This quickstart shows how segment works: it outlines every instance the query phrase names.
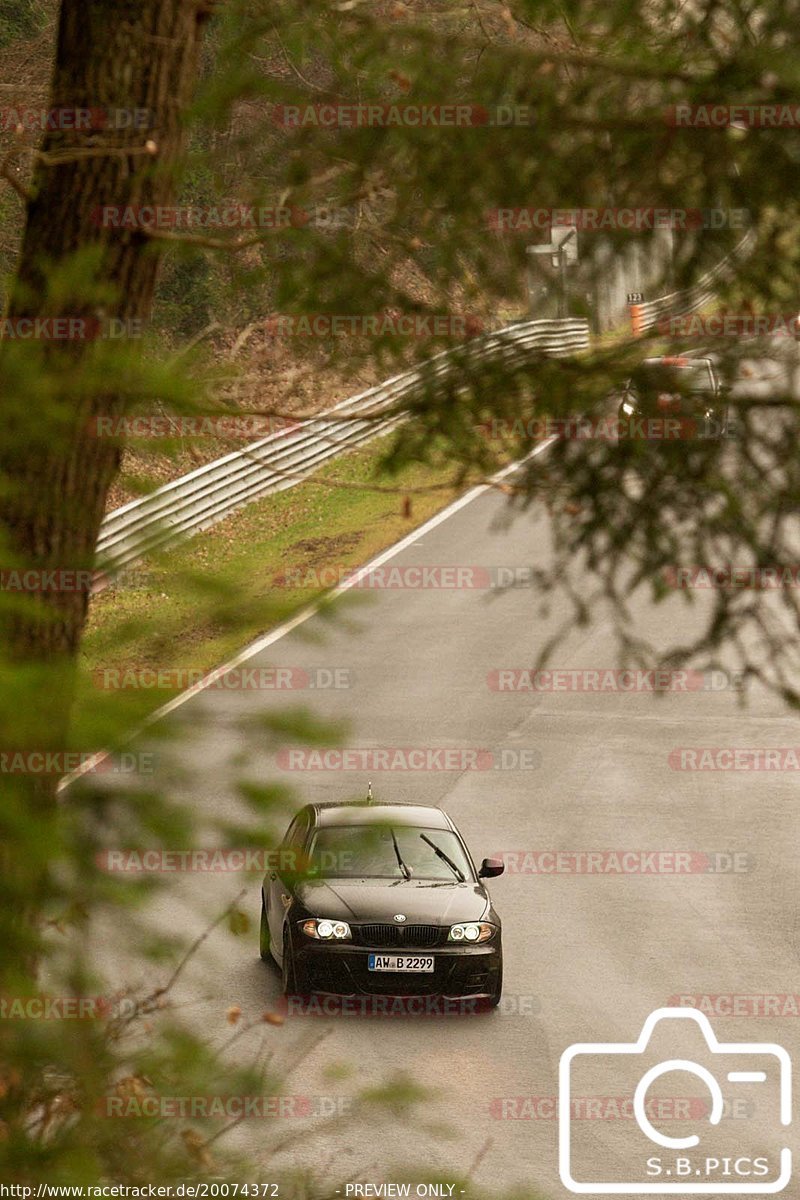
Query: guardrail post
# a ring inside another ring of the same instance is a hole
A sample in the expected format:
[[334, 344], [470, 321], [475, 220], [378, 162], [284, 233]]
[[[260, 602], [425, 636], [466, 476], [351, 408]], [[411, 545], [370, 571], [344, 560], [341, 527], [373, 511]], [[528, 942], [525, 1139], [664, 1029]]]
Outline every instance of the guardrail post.
[[642, 336], [644, 330], [643, 326], [644, 318], [642, 304], [630, 304], [629, 309], [631, 328], [631, 332], [634, 337]]

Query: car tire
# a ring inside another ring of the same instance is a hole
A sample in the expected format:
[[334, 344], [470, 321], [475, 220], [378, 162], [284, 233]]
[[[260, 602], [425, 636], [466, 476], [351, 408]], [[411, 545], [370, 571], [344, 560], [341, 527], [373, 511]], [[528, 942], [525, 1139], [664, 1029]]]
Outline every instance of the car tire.
[[502, 996], [503, 982], [503, 970], [502, 960], [495, 979], [494, 987], [489, 996], [488, 1005], [491, 1008], [495, 1008], [499, 1005]]
[[303, 994], [302, 985], [304, 981], [298, 973], [292, 954], [287, 931], [284, 931], [283, 942], [283, 953], [281, 967], [281, 978], [283, 994], [287, 996]]
[[260, 956], [263, 961], [268, 961], [272, 958], [270, 946], [271, 942], [268, 920], [265, 906], [264, 897], [262, 891], [261, 900], [261, 910], [259, 940], [260, 944]]

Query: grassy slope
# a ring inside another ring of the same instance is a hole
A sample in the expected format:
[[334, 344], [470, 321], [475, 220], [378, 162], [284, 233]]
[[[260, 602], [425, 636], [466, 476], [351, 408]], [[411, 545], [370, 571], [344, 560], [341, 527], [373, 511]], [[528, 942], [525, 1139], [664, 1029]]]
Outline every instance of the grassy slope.
[[[134, 570], [130, 581], [100, 594], [94, 600], [82, 652], [82, 677], [79, 706], [95, 713], [102, 696], [108, 697], [108, 718], [137, 719], [167, 701], [175, 690], [153, 687], [115, 691], [100, 688], [92, 673], [102, 669], [182, 668], [206, 672], [326, 590], [314, 582], [320, 569], [354, 569], [419, 525], [454, 497], [450, 487], [412, 496], [412, 516], [403, 515], [403, 492], [378, 492], [360, 487], [333, 488], [322, 485], [324, 479], [365, 486], [373, 481], [380, 444], [349, 454], [324, 468], [310, 481], [255, 503], [174, 550], [159, 561], [149, 561]], [[446, 480], [443, 471], [415, 464], [393, 482], [401, 489], [441, 484]], [[285, 572], [299, 569], [305, 586], [285, 585]]]

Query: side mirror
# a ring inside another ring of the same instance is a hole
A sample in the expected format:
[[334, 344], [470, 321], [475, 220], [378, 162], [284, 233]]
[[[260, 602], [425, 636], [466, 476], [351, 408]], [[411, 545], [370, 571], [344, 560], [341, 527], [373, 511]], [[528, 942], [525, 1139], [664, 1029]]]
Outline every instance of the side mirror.
[[478, 873], [479, 878], [486, 878], [499, 876], [504, 873], [505, 865], [503, 859], [489, 858], [484, 858]]

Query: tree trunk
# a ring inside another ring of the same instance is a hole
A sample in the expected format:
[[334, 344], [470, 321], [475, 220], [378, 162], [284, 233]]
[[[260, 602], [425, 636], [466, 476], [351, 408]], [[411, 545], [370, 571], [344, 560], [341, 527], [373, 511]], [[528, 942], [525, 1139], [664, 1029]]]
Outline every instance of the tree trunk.
[[[17, 277], [12, 289], [8, 319], [64, 316], [145, 321], [150, 314], [159, 259], [157, 245], [143, 233], [104, 227], [96, 214], [104, 206], [171, 204], [174, 198], [176, 167], [182, 147], [182, 120], [196, 81], [201, 28], [214, 0], [62, 0], [49, 111], [90, 110], [77, 123], [91, 128], [49, 128], [35, 171]], [[56, 586], [25, 594], [25, 608], [0, 590], [0, 627], [6, 663], [41, 671], [40, 684], [50, 675], [59, 684], [38, 691], [47, 711], [48, 745], [60, 744], [65, 734], [69, 697], [68, 682], [84, 628], [89, 600], [88, 577], [109, 488], [120, 465], [120, 445], [90, 432], [94, 417], [120, 414], [122, 402], [110, 384], [108, 395], [86, 381], [97, 346], [90, 340], [22, 342], [8, 339], [0, 344], [0, 395], [5, 416], [0, 425], [0, 518], [3, 526], [2, 569], [84, 571], [74, 581], [64, 574]], [[140, 114], [130, 128], [117, 129], [119, 112]]]
[[[49, 128], [34, 174], [17, 276], [12, 287], [6, 334], [23, 318], [83, 317], [145, 322], [150, 314], [159, 259], [158, 246], [143, 233], [105, 227], [95, 213], [104, 206], [172, 204], [182, 143], [182, 120], [198, 74], [201, 31], [211, 0], [62, 0], [51, 95], [51, 111], [91, 110], [90, 128]], [[60, 752], [67, 745], [73, 674], [91, 593], [87, 585], [109, 488], [120, 465], [121, 446], [90, 431], [94, 417], [119, 415], [124, 401], [114, 389], [114, 370], [97, 386], [98, 345], [90, 340], [23, 341], [7, 337], [0, 345], [0, 570], [85, 572], [16, 596], [0, 581], [0, 753]], [[63, 767], [39, 776], [26, 765], [18, 775], [0, 763], [0, 841], [12, 865], [3, 878], [0, 933], [7, 963], [34, 970], [38, 951], [37, 916], [45, 904], [61, 895], [51, 865], [60, 855], [55, 791]], [[147, 113], [147, 124], [119, 130], [102, 115], [121, 111]]]

